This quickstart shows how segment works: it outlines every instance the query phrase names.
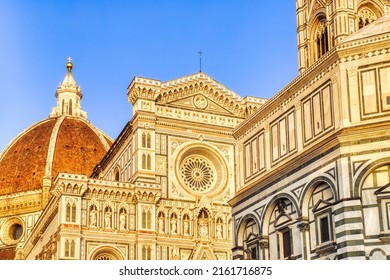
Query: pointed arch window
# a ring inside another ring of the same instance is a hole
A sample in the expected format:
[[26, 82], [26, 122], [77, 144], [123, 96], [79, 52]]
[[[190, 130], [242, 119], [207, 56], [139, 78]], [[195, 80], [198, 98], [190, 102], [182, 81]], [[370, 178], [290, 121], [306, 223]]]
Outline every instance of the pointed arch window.
[[363, 28], [364, 27], [377, 19], [377, 18], [376, 14], [369, 9], [365, 7], [358, 12], [359, 23], [359, 29]]
[[259, 255], [258, 236], [259, 236], [258, 232], [258, 228], [257, 224], [253, 219], [249, 219], [246, 223], [243, 235], [244, 249], [244, 259], [251, 260], [259, 259]]
[[69, 257], [70, 255], [70, 244], [69, 240], [66, 240], [65, 243], [65, 257]]
[[75, 223], [76, 221], [76, 204], [74, 203], [73, 202], [72, 207], [71, 222]]
[[151, 134], [148, 132], [142, 132], [142, 147], [145, 148], [151, 148]]
[[147, 214], [147, 228], [150, 229], [151, 229], [152, 225], [152, 215], [150, 209], [148, 209]]
[[70, 222], [71, 208], [71, 206], [69, 202], [68, 202], [66, 206], [66, 222]]
[[151, 247], [146, 245], [145, 244], [142, 248], [142, 259], [145, 260], [151, 260]]
[[142, 211], [142, 227], [145, 229], [151, 229], [152, 227], [152, 214], [150, 209], [145, 209], [145, 207]]
[[317, 59], [318, 59], [322, 56], [329, 51], [328, 33], [327, 22], [326, 24], [326, 19], [327, 18], [324, 17], [320, 18], [316, 33], [316, 38], [315, 38], [317, 50]]
[[120, 181], [120, 172], [119, 167], [116, 167], [114, 171], [114, 174], [113, 179], [116, 181]]
[[76, 243], [73, 239], [72, 241], [66, 240], [65, 243], [65, 257], [70, 257], [74, 258], [75, 256], [75, 251]]
[[151, 134], [149, 133], [147, 133], [146, 140], [146, 146], [147, 148], [151, 148]]
[[71, 257], [75, 257], [75, 242], [73, 239], [70, 244], [70, 255]]
[[66, 222], [70, 222], [75, 223], [76, 221], [76, 205], [73, 201], [72, 205], [69, 201], [66, 205]]
[[147, 170], [151, 170], [151, 155], [148, 154], [147, 157]]
[[142, 147], [145, 148], [146, 146], [146, 134], [144, 131], [142, 134]]
[[151, 155], [149, 154], [143, 154], [142, 157], [142, 169], [149, 170], [151, 170]]

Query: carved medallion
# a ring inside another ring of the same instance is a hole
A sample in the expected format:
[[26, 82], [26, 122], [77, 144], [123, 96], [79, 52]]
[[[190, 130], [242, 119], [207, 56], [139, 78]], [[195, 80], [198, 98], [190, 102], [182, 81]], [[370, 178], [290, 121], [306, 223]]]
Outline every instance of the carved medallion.
[[200, 109], [204, 109], [206, 108], [208, 104], [207, 100], [204, 96], [200, 95], [196, 95], [193, 99], [193, 102], [196, 107]]

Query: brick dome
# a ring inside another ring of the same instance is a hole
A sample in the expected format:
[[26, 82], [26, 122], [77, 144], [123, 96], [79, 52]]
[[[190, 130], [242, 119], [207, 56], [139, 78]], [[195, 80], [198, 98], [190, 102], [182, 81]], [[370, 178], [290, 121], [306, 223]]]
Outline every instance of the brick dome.
[[0, 195], [10, 194], [20, 192], [35, 190], [42, 188], [44, 178], [54, 180], [59, 172], [74, 173], [90, 176], [96, 164], [98, 164], [109, 148], [112, 143], [111, 139], [91, 124], [88, 120], [81, 118], [69, 116], [61, 116], [46, 119], [31, 126], [15, 138], [6, 148], [0, 156]]

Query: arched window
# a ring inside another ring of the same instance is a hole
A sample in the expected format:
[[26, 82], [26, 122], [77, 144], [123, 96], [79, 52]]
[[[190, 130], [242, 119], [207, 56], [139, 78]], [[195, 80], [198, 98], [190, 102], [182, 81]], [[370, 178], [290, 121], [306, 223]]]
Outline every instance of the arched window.
[[358, 21], [359, 19], [358, 25], [359, 23], [359, 29], [363, 28], [364, 27], [377, 19], [377, 16], [373, 11], [366, 7], [363, 7], [358, 13]]
[[63, 99], [62, 101], [62, 115], [64, 115], [65, 106], [65, 102]]
[[70, 244], [69, 240], [66, 240], [65, 243], [65, 257], [70, 257]]
[[144, 209], [146, 208], [142, 209], [142, 227], [145, 229], [151, 229], [152, 227], [152, 217], [151, 210], [149, 209]]
[[116, 248], [112, 247], [110, 248], [106, 248], [109, 246], [104, 246], [104, 248], [98, 249], [91, 255], [90, 259], [93, 260], [123, 260], [123, 256], [120, 251]]
[[147, 137], [146, 142], [147, 146], [146, 144], [147, 148], [151, 148], [151, 137], [150, 133], [147, 133]]
[[146, 223], [147, 219], [146, 215], [146, 211], [144, 208], [142, 211], [142, 227], [145, 228], [146, 228]]
[[146, 156], [144, 153], [142, 156], [142, 169], [146, 169], [147, 166], [146, 161]]
[[71, 210], [71, 206], [69, 202], [68, 202], [66, 206], [66, 222], [70, 222]]
[[75, 242], [76, 241], [72, 240], [70, 246], [70, 255], [71, 257], [75, 257]]
[[317, 28], [316, 33], [315, 41], [317, 50], [316, 53], [316, 58], [318, 59], [322, 56], [327, 52], [329, 51], [328, 32], [327, 24], [326, 19], [325, 17], [321, 17], [319, 20]]
[[74, 203], [73, 202], [72, 207], [71, 222], [75, 223], [76, 221], [76, 204]]
[[147, 228], [150, 229], [152, 228], [152, 215], [150, 209], [148, 209], [147, 214], [147, 221], [146, 225], [147, 223]]
[[142, 134], [142, 147], [145, 148], [146, 148], [146, 134], [144, 131]]
[[151, 247], [146, 245], [145, 244], [142, 248], [142, 259], [145, 260], [151, 260]]
[[147, 155], [147, 170], [151, 170], [151, 156], [149, 155]]
[[114, 172], [114, 176], [113, 176], [115, 181], [120, 181], [120, 171], [118, 167], [116, 168], [115, 168]]

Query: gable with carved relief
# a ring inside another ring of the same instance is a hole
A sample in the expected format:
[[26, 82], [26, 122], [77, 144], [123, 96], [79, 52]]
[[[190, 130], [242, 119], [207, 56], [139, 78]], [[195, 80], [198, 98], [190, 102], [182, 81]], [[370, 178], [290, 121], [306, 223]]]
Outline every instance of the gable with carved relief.
[[202, 110], [218, 114], [231, 115], [238, 117], [245, 117], [246, 113], [246, 108], [244, 99], [210, 77], [203, 73], [199, 73], [197, 74], [166, 82], [161, 84], [161, 90], [159, 95], [156, 100], [156, 105], [168, 105], [171, 107], [196, 110]]
[[188, 97], [180, 98], [167, 104], [171, 107], [185, 109], [201, 111], [205, 111], [209, 113], [219, 114], [226, 115], [235, 115], [233, 109], [233, 113], [226, 108], [217, 103], [213, 100], [210, 99], [202, 94], [194, 94]]

